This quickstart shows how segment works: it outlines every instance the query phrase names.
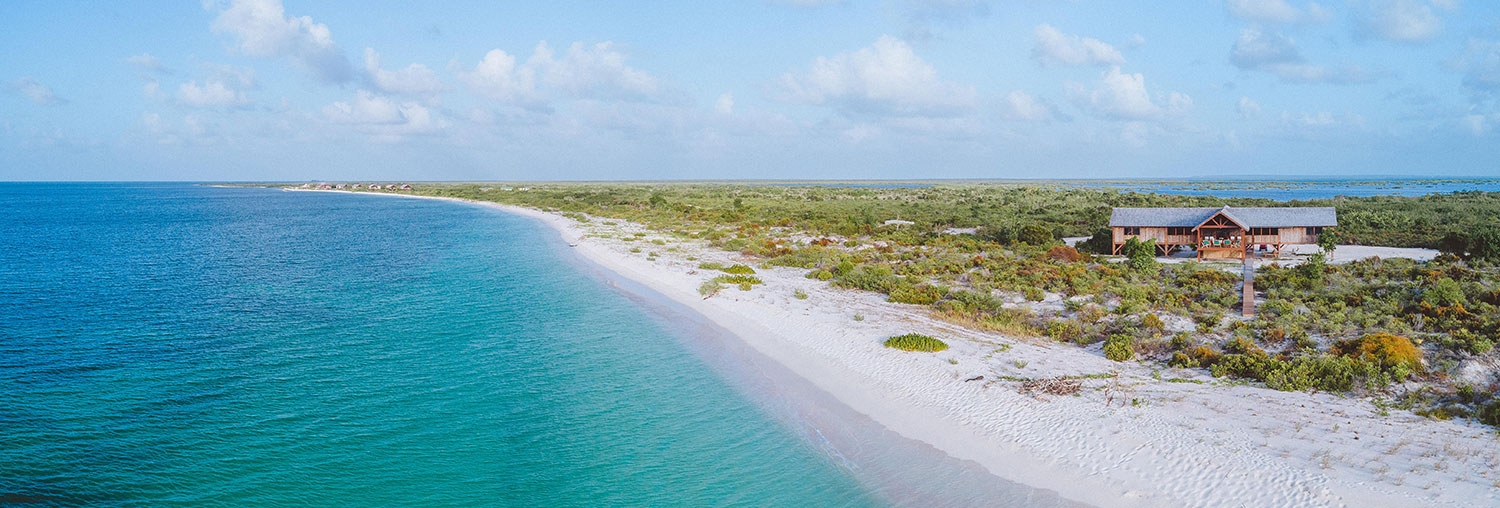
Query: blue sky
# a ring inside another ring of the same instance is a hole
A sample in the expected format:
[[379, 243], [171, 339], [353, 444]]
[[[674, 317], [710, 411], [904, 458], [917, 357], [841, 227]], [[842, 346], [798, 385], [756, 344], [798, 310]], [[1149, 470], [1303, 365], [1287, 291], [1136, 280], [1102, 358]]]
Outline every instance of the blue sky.
[[653, 2], [362, 2], [358, 4], [288, 0], [230, 0], [94, 3], [14, 0], [0, 3], [0, 180], [439, 180], [821, 178], [1086, 178], [1244, 176], [1500, 176], [1500, 4], [1472, 0], [1195, 0], [1144, 2], [1113, 0], [776, 0]]

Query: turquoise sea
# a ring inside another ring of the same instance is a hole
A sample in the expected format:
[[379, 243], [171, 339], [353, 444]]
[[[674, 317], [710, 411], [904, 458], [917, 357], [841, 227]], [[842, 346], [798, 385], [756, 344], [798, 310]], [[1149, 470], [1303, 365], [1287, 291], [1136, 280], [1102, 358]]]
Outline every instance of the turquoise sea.
[[883, 429], [786, 374], [702, 320], [583, 263], [544, 225], [486, 208], [426, 200], [174, 184], [0, 184], [0, 474], [0, 506], [976, 506], [1063, 506], [1055, 495], [1014, 485]]

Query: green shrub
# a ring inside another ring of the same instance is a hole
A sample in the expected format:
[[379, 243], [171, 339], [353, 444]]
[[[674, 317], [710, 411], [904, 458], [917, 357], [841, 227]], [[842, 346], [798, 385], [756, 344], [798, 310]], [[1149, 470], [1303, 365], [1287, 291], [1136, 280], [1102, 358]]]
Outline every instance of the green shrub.
[[724, 286], [711, 280], [710, 281], [706, 281], [701, 284], [698, 290], [700, 294], [706, 298], [713, 296], [723, 289]]
[[1140, 322], [1141, 326], [1148, 329], [1158, 332], [1164, 331], [1166, 326], [1164, 322], [1155, 314], [1146, 314], [1141, 317]]
[[1154, 239], [1142, 242], [1137, 238], [1129, 238], [1122, 247], [1122, 252], [1128, 259], [1126, 264], [1137, 271], [1154, 271], [1160, 267], [1155, 258], [1156, 254], [1156, 247]]
[[701, 262], [696, 266], [700, 269], [709, 270], [720, 270], [724, 267], [721, 263], [713, 262]]
[[834, 277], [833, 273], [827, 270], [818, 269], [810, 271], [806, 276], [806, 278], [811, 279], [824, 281], [833, 279]]
[[1482, 406], [1477, 413], [1478, 420], [1489, 425], [1500, 427], [1500, 400], [1495, 400], [1486, 405]]
[[737, 285], [749, 284], [751, 285], [764, 283], [759, 278], [747, 275], [722, 275], [712, 279], [713, 282]]
[[800, 290], [795, 290], [793, 296], [800, 300], [805, 300], [809, 298], [809, 296], [806, 292], [799, 289]]
[[737, 264], [722, 269], [725, 273], [739, 275], [752, 275], [756, 273], [754, 269], [746, 265], [741, 264]]
[[1035, 287], [1028, 287], [1024, 289], [1024, 296], [1026, 300], [1039, 302], [1045, 299], [1045, 294], [1043, 290]]
[[1130, 335], [1114, 334], [1109, 337], [1105, 342], [1103, 349], [1104, 354], [1108, 359], [1119, 362], [1127, 361], [1133, 359], [1135, 355], [1133, 348], [1134, 339]]
[[921, 305], [929, 305], [935, 303], [943, 297], [946, 291], [941, 288], [925, 285], [902, 285], [891, 291], [888, 301], [897, 303], [901, 303]]
[[1043, 226], [1034, 224], [1023, 226], [1017, 236], [1017, 240], [1023, 243], [1034, 246], [1040, 246], [1049, 244], [1054, 240], [1053, 233], [1047, 228]]
[[831, 272], [835, 275], [844, 275], [854, 270], [856, 265], [850, 261], [846, 260], [837, 264]]
[[942, 341], [922, 334], [909, 333], [909, 334], [902, 335], [889, 338], [884, 343], [885, 346], [906, 351], [929, 352], [933, 352], [942, 351], [948, 349], [948, 345]]
[[1078, 341], [1083, 335], [1083, 326], [1078, 321], [1072, 320], [1061, 320], [1049, 323], [1046, 332], [1047, 336], [1059, 341]]

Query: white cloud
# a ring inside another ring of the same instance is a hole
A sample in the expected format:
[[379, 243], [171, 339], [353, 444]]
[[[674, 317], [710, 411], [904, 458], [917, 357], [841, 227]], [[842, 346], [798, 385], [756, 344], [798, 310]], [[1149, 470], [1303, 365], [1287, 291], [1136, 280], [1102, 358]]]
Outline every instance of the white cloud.
[[472, 71], [459, 73], [459, 78], [467, 84], [473, 92], [491, 99], [507, 102], [524, 102], [530, 100], [535, 90], [535, 70], [529, 67], [517, 66], [515, 57], [499, 49], [488, 51]]
[[1092, 38], [1082, 38], [1076, 35], [1065, 34], [1048, 24], [1041, 24], [1034, 29], [1035, 45], [1032, 52], [1032, 58], [1044, 65], [1054, 64], [1067, 65], [1104, 65], [1125, 63], [1123, 55], [1111, 45]]
[[1243, 69], [1254, 69], [1276, 64], [1296, 63], [1303, 60], [1291, 38], [1278, 34], [1266, 34], [1256, 29], [1243, 29], [1231, 49], [1230, 62]]
[[197, 107], [228, 107], [248, 105], [251, 101], [243, 91], [234, 89], [219, 80], [209, 80], [200, 87], [196, 81], [190, 81], [181, 85], [178, 90], [177, 97], [180, 102], [187, 105]]
[[147, 73], [166, 73], [167, 70], [164, 64], [158, 58], [146, 53], [126, 58], [126, 62]]
[[626, 55], [614, 49], [613, 43], [607, 41], [589, 46], [574, 42], [560, 58], [544, 41], [536, 46], [531, 57], [524, 63], [518, 64], [515, 57], [499, 49], [491, 50], [472, 70], [460, 73], [459, 77], [477, 94], [499, 101], [518, 103], [541, 102], [550, 94], [576, 99], [631, 100], [652, 100], [660, 97], [661, 87], [657, 79], [626, 64]]
[[339, 101], [325, 106], [322, 111], [323, 117], [329, 122], [350, 126], [381, 141], [396, 141], [408, 135], [430, 133], [445, 129], [448, 122], [427, 108], [414, 102], [397, 102], [365, 90], [358, 90], [353, 101]]
[[1231, 49], [1229, 58], [1230, 62], [1241, 69], [1265, 71], [1277, 76], [1284, 82], [1299, 83], [1353, 84], [1373, 81], [1380, 76], [1355, 65], [1347, 65], [1339, 67], [1329, 67], [1305, 63], [1292, 38], [1279, 34], [1268, 34], [1255, 29], [1243, 29]]
[[1486, 116], [1474, 114], [1468, 114], [1462, 120], [1462, 124], [1469, 132], [1475, 136], [1483, 136], [1488, 130], [1488, 126], [1486, 123]]
[[1192, 107], [1192, 98], [1180, 92], [1171, 92], [1165, 98], [1166, 106], [1159, 105], [1152, 98], [1146, 87], [1143, 75], [1122, 73], [1118, 67], [1113, 67], [1102, 76], [1100, 88], [1088, 91], [1083, 85], [1069, 82], [1066, 86], [1069, 96], [1076, 105], [1100, 117], [1119, 120], [1154, 120], [1182, 114]]
[[1332, 15], [1317, 3], [1308, 3], [1305, 8], [1298, 8], [1291, 5], [1284, 0], [1227, 0], [1226, 5], [1232, 14], [1243, 19], [1256, 22], [1289, 24], [1294, 23], [1319, 22], [1327, 21]]
[[44, 85], [34, 78], [28, 76], [19, 78], [4, 85], [7, 91], [21, 95], [36, 104], [51, 106], [66, 104], [68, 101], [57, 96], [50, 87]]
[[723, 93], [715, 102], [714, 110], [718, 113], [726, 115], [733, 114], [734, 108], [734, 99], [732, 93]]
[[221, 9], [211, 26], [215, 32], [228, 34], [236, 39], [238, 49], [246, 55], [268, 57], [288, 57], [323, 81], [333, 83], [347, 82], [352, 76], [351, 66], [342, 51], [334, 42], [326, 25], [316, 23], [309, 17], [288, 17], [280, 0], [229, 0], [226, 8], [219, 2], [207, 2], [204, 7], [214, 10]]
[[1262, 110], [1261, 106], [1255, 101], [1247, 97], [1241, 97], [1237, 104], [1237, 111], [1242, 118], [1250, 118], [1258, 116]]
[[831, 105], [847, 113], [877, 115], [912, 116], [950, 116], [969, 111], [974, 107], [977, 95], [973, 86], [940, 81], [935, 69], [916, 55], [907, 42], [884, 35], [871, 46], [851, 53], [842, 53], [831, 57], [818, 57], [806, 72], [783, 74], [777, 87], [777, 98], [786, 102]]
[[430, 68], [414, 62], [403, 69], [393, 71], [380, 68], [380, 56], [373, 48], [365, 48], [363, 56], [367, 77], [374, 86], [384, 92], [388, 93], [412, 95], [423, 95], [434, 94], [442, 91], [446, 88]]
[[527, 65], [536, 68], [543, 82], [549, 86], [566, 92], [576, 97], [618, 99], [622, 98], [645, 99], [656, 95], [659, 87], [657, 80], [645, 72], [630, 67], [625, 63], [626, 55], [615, 50], [613, 42], [607, 41], [588, 46], [580, 42], [573, 43], [560, 59], [554, 57], [553, 52], [544, 41], [539, 43]]
[[1443, 21], [1432, 9], [1434, 3], [1447, 11], [1457, 7], [1457, 3], [1437, 1], [1431, 3], [1421, 0], [1368, 0], [1362, 4], [1356, 15], [1359, 25], [1359, 34], [1391, 41], [1410, 43], [1418, 43], [1427, 41], [1437, 37], [1443, 29]]
[[1489, 92], [1500, 91], [1500, 41], [1490, 41], [1478, 39], [1471, 39], [1466, 42], [1464, 51], [1455, 59], [1448, 64], [1449, 68], [1463, 73], [1463, 84], [1471, 89], [1483, 92]]
[[1002, 99], [1000, 115], [1007, 120], [1031, 121], [1043, 121], [1051, 119], [1055, 113], [1052, 106], [1020, 90], [1008, 92]]

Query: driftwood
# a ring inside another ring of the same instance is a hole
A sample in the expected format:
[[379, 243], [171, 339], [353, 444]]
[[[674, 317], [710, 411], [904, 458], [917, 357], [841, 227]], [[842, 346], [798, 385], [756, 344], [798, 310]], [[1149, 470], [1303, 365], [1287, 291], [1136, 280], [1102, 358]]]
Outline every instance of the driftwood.
[[1077, 379], [1059, 377], [1055, 378], [1039, 379], [1023, 381], [1019, 388], [1020, 393], [1036, 396], [1042, 394], [1062, 396], [1077, 394], [1081, 388], [1081, 382]]
[[984, 380], [985, 377], [983, 375], [979, 375], [974, 377], [963, 380], [966, 382], [970, 382]]

